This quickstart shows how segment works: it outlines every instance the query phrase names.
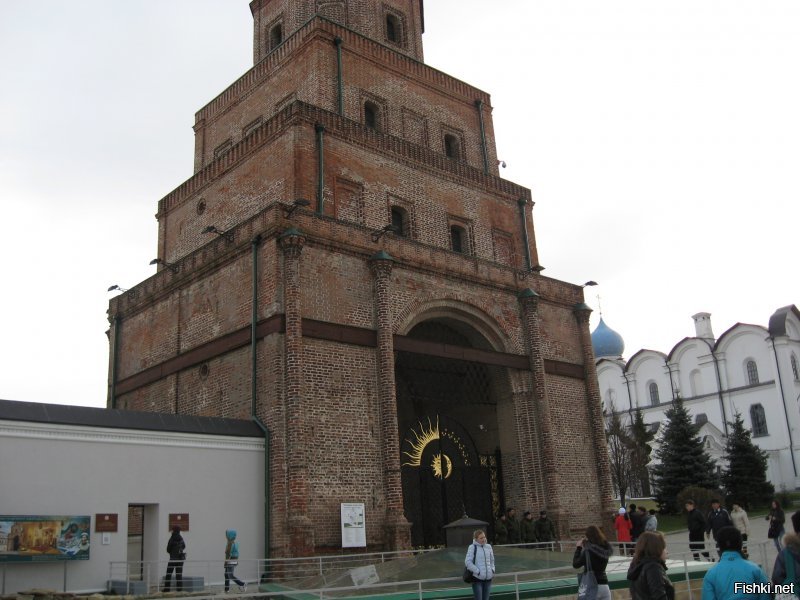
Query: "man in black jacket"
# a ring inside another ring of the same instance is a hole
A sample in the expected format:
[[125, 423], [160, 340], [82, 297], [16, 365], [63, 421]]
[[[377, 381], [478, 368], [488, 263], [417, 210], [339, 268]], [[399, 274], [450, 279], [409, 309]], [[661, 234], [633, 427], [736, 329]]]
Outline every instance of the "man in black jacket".
[[165, 578], [164, 591], [169, 592], [171, 587], [172, 573], [174, 569], [177, 586], [176, 587], [177, 591], [182, 591], [182, 577], [183, 565], [186, 558], [185, 547], [185, 543], [180, 533], [181, 529], [179, 526], [174, 526], [172, 533], [167, 545], [167, 551], [170, 557]]
[[706, 529], [706, 521], [701, 512], [697, 509], [693, 500], [687, 500], [685, 506], [687, 513], [687, 524], [689, 532], [689, 546], [693, 554], [694, 559], [699, 561], [701, 552], [703, 557], [709, 559], [709, 553], [705, 551], [705, 545], [704, 536]]
[[[717, 499], [711, 499], [711, 509], [708, 514], [706, 526], [706, 533], [711, 533], [716, 543], [717, 542], [718, 532], [724, 527], [729, 526], [733, 526], [732, 520], [727, 510], [721, 507], [721, 502]], [[721, 557], [721, 552], [719, 552], [719, 544], [717, 544], [719, 554]]]

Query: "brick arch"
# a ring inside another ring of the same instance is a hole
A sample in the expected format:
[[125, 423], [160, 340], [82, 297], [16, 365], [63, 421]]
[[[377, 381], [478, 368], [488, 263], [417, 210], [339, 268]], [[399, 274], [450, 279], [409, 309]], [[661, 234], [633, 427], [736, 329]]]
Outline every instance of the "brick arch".
[[509, 337], [499, 324], [483, 307], [479, 307], [459, 297], [452, 296], [448, 297], [430, 297], [426, 299], [418, 299], [410, 303], [398, 313], [394, 320], [393, 327], [393, 333], [400, 335], [407, 335], [412, 328], [422, 322], [437, 318], [445, 317], [461, 321], [469, 325], [489, 342], [494, 350], [502, 352], [513, 352]]

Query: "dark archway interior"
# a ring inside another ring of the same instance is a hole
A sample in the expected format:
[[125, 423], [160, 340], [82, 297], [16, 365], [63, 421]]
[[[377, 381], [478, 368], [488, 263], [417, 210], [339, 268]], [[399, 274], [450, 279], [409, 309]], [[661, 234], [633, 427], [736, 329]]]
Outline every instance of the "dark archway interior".
[[[503, 505], [501, 449], [508, 444], [498, 425], [498, 406], [508, 405], [507, 379], [501, 368], [463, 360], [398, 351], [395, 358], [396, 389], [405, 515], [412, 523], [412, 542], [414, 546], [437, 546], [445, 543], [443, 525], [461, 518], [466, 510], [468, 517], [485, 520], [492, 525], [497, 512]], [[441, 344], [492, 350], [490, 343], [470, 325], [454, 319], [437, 319], [420, 323], [409, 332], [408, 337]]]

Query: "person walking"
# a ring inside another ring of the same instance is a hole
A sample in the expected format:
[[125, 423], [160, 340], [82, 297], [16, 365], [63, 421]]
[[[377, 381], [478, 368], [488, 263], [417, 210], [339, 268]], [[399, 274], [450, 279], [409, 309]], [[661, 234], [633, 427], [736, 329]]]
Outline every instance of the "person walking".
[[769, 521], [768, 538], [773, 540], [779, 554], [782, 549], [781, 541], [784, 535], [785, 531], [784, 525], [785, 521], [785, 514], [778, 500], [772, 499], [771, 506], [769, 513], [765, 518]]
[[709, 554], [705, 549], [705, 540], [704, 536], [706, 528], [706, 521], [701, 511], [697, 509], [694, 500], [688, 499], [685, 504], [685, 508], [687, 513], [687, 525], [689, 533], [689, 547], [693, 554], [694, 560], [699, 561], [701, 553], [705, 559], [709, 559]]
[[657, 531], [658, 523], [656, 515], [656, 511], [654, 509], [650, 509], [647, 517], [645, 523], [645, 531]]
[[[766, 590], [769, 584], [766, 574], [759, 566], [745, 559], [741, 554], [743, 541], [741, 532], [734, 526], [724, 526], [717, 533], [716, 537], [721, 554], [719, 562], [707, 571], [703, 579], [702, 600], [727, 600], [735, 598], [758, 600], [770, 600], [771, 596]], [[744, 584], [763, 584], [764, 591], [746, 592], [740, 588]]]
[[474, 600], [488, 600], [490, 596], [490, 592], [492, 583], [492, 579], [495, 573], [495, 561], [492, 546], [488, 543], [485, 532], [479, 529], [474, 532], [473, 537], [473, 543], [468, 547], [465, 562], [466, 568], [472, 573], [473, 577], [472, 587]]
[[643, 532], [638, 541], [628, 570], [627, 577], [632, 600], [674, 600], [675, 596], [674, 588], [666, 574], [666, 562], [667, 556], [666, 543], [663, 536], [660, 532]]
[[591, 525], [586, 529], [584, 538], [577, 543], [573, 559], [573, 568], [584, 568], [584, 574], [590, 570], [594, 573], [598, 586], [596, 600], [611, 600], [611, 594], [606, 573], [607, 564], [612, 552], [611, 545], [597, 526]]
[[747, 513], [739, 503], [733, 503], [732, 507], [731, 516], [733, 524], [742, 535], [743, 544], [742, 551], [743, 558], [748, 558], [747, 543], [750, 531], [750, 526]]
[[721, 557], [721, 553], [717, 539], [719, 531], [724, 527], [733, 525], [730, 515], [726, 509], [721, 507], [721, 502], [715, 498], [711, 500], [711, 509], [708, 514], [706, 526], [706, 533], [711, 533], [717, 547], [718, 553]]
[[619, 544], [620, 554], [626, 554], [631, 545], [631, 538], [632, 524], [625, 508], [621, 506], [614, 521], [614, 527], [616, 531]]
[[172, 534], [167, 545], [166, 550], [170, 558], [166, 572], [163, 591], [168, 593], [171, 589], [172, 577], [173, 572], [175, 573], [176, 587], [177, 591], [183, 591], [183, 584], [182, 580], [183, 566], [186, 556], [185, 550], [186, 548], [185, 542], [181, 534], [181, 529], [178, 525], [172, 528]]
[[627, 509], [632, 524], [631, 535], [631, 541], [635, 543], [644, 530], [645, 520], [644, 516], [641, 511], [645, 509], [641, 506], [641, 510], [637, 508], [636, 504], [630, 503]]
[[237, 578], [234, 573], [234, 569], [238, 565], [239, 553], [239, 548], [237, 540], [236, 542], [237, 532], [234, 530], [226, 530], [225, 534], [227, 539], [227, 543], [225, 553], [224, 574], [225, 582], [225, 592], [229, 591], [231, 579], [239, 586], [239, 591], [246, 591], [247, 587], [246, 583]]

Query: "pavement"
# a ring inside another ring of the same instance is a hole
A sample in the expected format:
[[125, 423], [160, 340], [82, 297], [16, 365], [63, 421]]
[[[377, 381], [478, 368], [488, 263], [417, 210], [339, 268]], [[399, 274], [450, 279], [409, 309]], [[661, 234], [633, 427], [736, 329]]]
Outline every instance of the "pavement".
[[[767, 537], [768, 525], [767, 519], [763, 516], [749, 517], [750, 527], [750, 533], [748, 537], [748, 548], [750, 560], [762, 566], [769, 577], [777, 556], [777, 551], [773, 541]], [[672, 559], [689, 552], [688, 529], [678, 532], [665, 534], [667, 549]], [[706, 537], [706, 550], [713, 558], [718, 556], [713, 539]], [[790, 508], [787, 512], [787, 522], [790, 512], [794, 510]], [[788, 532], [792, 531], [791, 522], [789, 524]]]

